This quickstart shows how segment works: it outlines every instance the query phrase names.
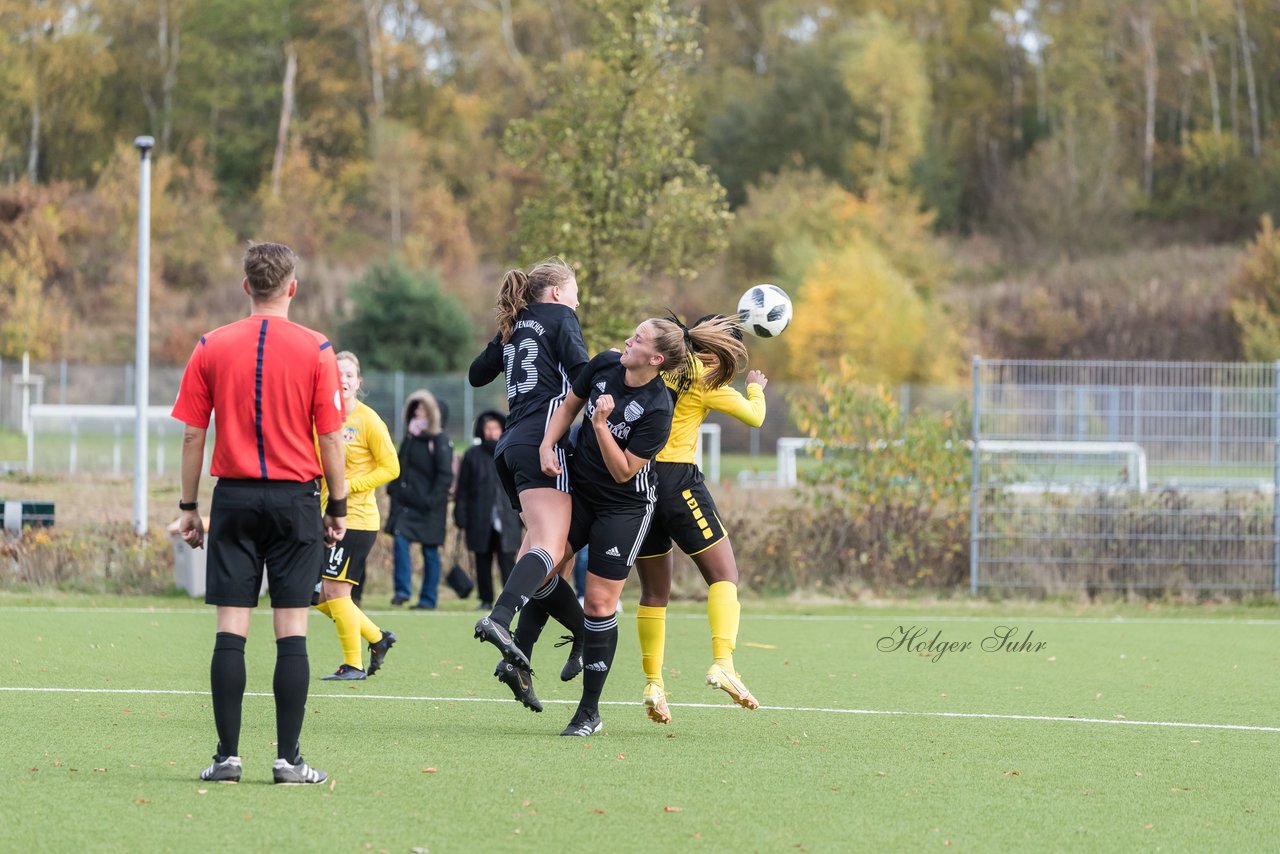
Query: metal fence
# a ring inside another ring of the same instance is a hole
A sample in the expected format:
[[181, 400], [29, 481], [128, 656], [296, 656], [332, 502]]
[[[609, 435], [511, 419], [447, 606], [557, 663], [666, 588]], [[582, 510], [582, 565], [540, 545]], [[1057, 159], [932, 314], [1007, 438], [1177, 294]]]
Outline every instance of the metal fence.
[[[23, 433], [23, 392], [30, 404], [130, 406], [134, 403], [134, 369], [132, 364], [90, 365], [65, 362], [31, 362], [24, 382], [21, 361], [0, 360], [0, 428]], [[480, 389], [470, 388], [464, 373], [422, 374], [368, 370], [364, 374], [364, 399], [387, 423], [394, 437], [403, 435], [403, 405], [407, 395], [420, 388], [431, 390], [448, 414], [445, 427], [458, 446], [470, 441], [475, 414], [489, 408], [505, 411], [505, 391], [500, 381]], [[64, 423], [46, 420], [35, 446], [35, 470], [46, 473], [97, 472], [118, 474], [132, 470], [133, 425], [123, 421]], [[729, 416], [713, 412], [707, 422], [721, 427], [720, 446], [725, 454], [747, 454], [759, 457], [762, 469], [772, 475], [779, 438], [803, 435], [797, 424], [792, 402], [814, 392], [813, 386], [775, 381], [768, 386], [768, 416], [762, 428], [750, 428]], [[965, 388], [902, 385], [897, 390], [905, 411], [953, 407], [967, 397]], [[152, 366], [149, 371], [149, 402], [152, 406], [169, 405], [176, 397], [183, 368]], [[180, 432], [162, 427], [169, 465], [174, 465]], [[0, 467], [18, 468], [26, 464], [19, 453], [10, 460], [0, 459]]]
[[1239, 592], [1280, 591], [1280, 551], [1277, 547], [1277, 420], [1280, 416], [1280, 368], [1275, 364], [973, 360], [973, 440], [971, 512], [971, 588], [1072, 589], [1142, 591], [1221, 590]]

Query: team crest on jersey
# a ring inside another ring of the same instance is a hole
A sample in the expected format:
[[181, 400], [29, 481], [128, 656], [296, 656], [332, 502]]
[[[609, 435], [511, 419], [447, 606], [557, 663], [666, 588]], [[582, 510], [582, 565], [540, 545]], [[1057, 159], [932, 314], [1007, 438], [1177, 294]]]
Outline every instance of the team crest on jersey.
[[640, 418], [644, 413], [644, 409], [637, 401], [632, 401], [624, 408], [624, 419], [628, 422], [633, 422]]
[[352, 443], [356, 441], [357, 437], [357, 431], [353, 426], [343, 426], [343, 441], [346, 443]]

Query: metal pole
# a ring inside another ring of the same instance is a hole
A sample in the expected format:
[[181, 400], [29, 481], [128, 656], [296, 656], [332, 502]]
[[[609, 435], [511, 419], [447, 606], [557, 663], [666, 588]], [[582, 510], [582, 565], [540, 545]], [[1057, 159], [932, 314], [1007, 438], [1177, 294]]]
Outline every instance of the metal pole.
[[22, 358], [22, 383], [21, 426], [24, 434], [29, 435], [31, 431], [30, 414], [30, 390], [31, 386], [30, 375], [30, 363], [29, 352], [24, 351]]
[[147, 411], [149, 402], [149, 334], [150, 182], [150, 152], [156, 143], [152, 136], [138, 136], [133, 142], [140, 154], [138, 222], [137, 300], [135, 370], [135, 403], [136, 411], [134, 469], [134, 530], [139, 535], [144, 535], [147, 529], [148, 433]]
[[1280, 360], [1273, 363], [1273, 381], [1274, 385], [1273, 406], [1273, 487], [1272, 496], [1273, 508], [1272, 555], [1273, 571], [1273, 594], [1280, 597]]
[[979, 491], [980, 423], [981, 404], [980, 371], [981, 360], [979, 356], [974, 356], [972, 364], [972, 438], [971, 461], [970, 535], [971, 539], [970, 558], [970, 594], [976, 596], [978, 592], [980, 555], [979, 548]]
[[393, 376], [393, 386], [395, 422], [395, 440], [398, 445], [404, 435], [406, 425], [404, 421], [405, 393], [405, 378], [403, 370], [396, 370]]

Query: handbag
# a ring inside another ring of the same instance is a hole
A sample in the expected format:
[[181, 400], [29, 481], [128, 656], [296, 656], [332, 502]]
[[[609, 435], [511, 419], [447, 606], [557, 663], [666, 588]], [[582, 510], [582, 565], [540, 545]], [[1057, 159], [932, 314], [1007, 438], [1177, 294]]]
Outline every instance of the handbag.
[[460, 599], [468, 598], [475, 586], [470, 574], [461, 565], [466, 553], [464, 536], [462, 529], [456, 529], [453, 552], [454, 560], [446, 576], [446, 582]]

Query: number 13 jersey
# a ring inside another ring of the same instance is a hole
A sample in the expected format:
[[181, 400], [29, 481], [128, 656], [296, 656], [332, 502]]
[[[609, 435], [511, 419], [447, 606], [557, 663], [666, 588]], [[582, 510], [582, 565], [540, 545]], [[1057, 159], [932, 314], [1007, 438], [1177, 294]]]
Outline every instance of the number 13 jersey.
[[501, 374], [505, 376], [509, 414], [505, 429], [494, 450], [498, 455], [508, 446], [541, 444], [551, 416], [570, 388], [572, 381], [589, 359], [576, 313], [564, 304], [542, 302], [528, 305], [518, 313], [510, 339], [504, 343], [499, 332], [470, 366], [469, 381], [474, 388], [486, 385]]

